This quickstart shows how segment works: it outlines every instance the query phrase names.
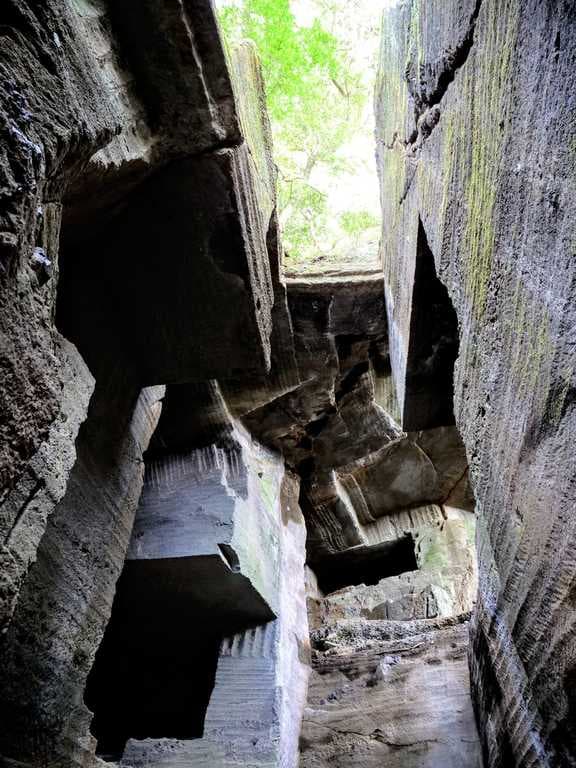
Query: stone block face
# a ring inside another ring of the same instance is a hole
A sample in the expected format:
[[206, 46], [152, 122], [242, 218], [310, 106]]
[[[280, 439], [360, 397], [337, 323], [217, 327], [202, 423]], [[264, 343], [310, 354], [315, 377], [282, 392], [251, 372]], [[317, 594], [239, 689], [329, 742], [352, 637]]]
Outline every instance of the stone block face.
[[[206, 712], [201, 737], [194, 740], [157, 739], [129, 740], [119, 765], [165, 767], [190, 762], [195, 765], [216, 768], [275, 766], [279, 768], [295, 768], [298, 763], [298, 743], [302, 714], [306, 699], [310, 655], [304, 581], [305, 532], [304, 521], [298, 505], [298, 481], [280, 470], [275, 476], [267, 475], [268, 524], [276, 526], [275, 548], [259, 555], [264, 568], [270, 560], [277, 578], [264, 584], [264, 593], [277, 614], [277, 618], [241, 631], [222, 641], [215, 675], [214, 686]], [[213, 606], [204, 612], [203, 621], [218, 614]], [[261, 539], [269, 535], [268, 526], [262, 526], [258, 534]], [[244, 624], [254, 624], [254, 617], [246, 612]], [[261, 461], [265, 458], [262, 449], [253, 448]], [[213, 585], [207, 582], [203, 589], [209, 592]], [[282, 464], [275, 459], [275, 465], [278, 470]], [[270, 469], [271, 456], [267, 460]]]
[[[183, 573], [191, 568], [190, 585], [206, 605], [207, 612], [221, 610], [223, 618], [230, 610], [229, 600], [241, 602], [242, 587], [222, 605], [223, 576], [229, 570], [231, 580], [243, 583], [248, 592], [254, 592], [256, 619], [271, 618], [278, 610], [277, 595], [280, 572], [279, 558], [280, 522], [274, 502], [284, 472], [282, 463], [252, 441], [243, 429], [234, 429], [223, 448], [216, 444], [181, 455], [171, 455], [156, 459], [147, 466], [146, 479], [127, 557], [127, 567], [136, 582], [143, 579], [148, 565], [157, 580], [162, 561], [177, 568], [179, 559], [187, 562], [179, 568]], [[217, 590], [211, 602], [210, 595], [212, 589]], [[245, 621], [251, 622], [249, 611]]]
[[[60, 488], [50, 490], [52, 500], [36, 518], [39, 525], [62, 495], [74, 455], [73, 443], [87, 406], [92, 377], [107, 378], [122, 358], [126, 376], [142, 385], [234, 374], [245, 368], [265, 373], [270, 364], [273, 291], [266, 238], [270, 226], [257, 204], [254, 175], [239, 126], [238, 113], [211, 2], [173, 3], [161, 9], [115, 2], [113, 10], [94, 0], [61, 4], [48, 2], [37, 8], [20, 0], [10, 0], [3, 12], [4, 43], [0, 54], [2, 147], [0, 162], [0, 185], [4, 191], [0, 220], [2, 372], [2, 445], [0, 449], [0, 483], [4, 492], [2, 518], [9, 532], [15, 510], [37, 482], [51, 484], [52, 479], [38, 476], [38, 456], [53, 452], [58, 441]], [[8, 570], [1, 601], [2, 622], [8, 618], [17, 595], [18, 573], [33, 556], [42, 525], [27, 542], [29, 553], [4, 553]], [[169, 185], [175, 205], [161, 215], [171, 217], [170, 225], [158, 224], [159, 204]], [[179, 170], [172, 174], [165, 168], [177, 158]], [[75, 342], [79, 355], [60, 336]], [[194, 337], [196, 343], [183, 346], [182, 339]], [[228, 249], [222, 241], [228, 237], [234, 244]]]
[[402, 768], [434, 768], [441, 766], [457, 768], [482, 768], [482, 757], [470, 698], [466, 649], [468, 637], [467, 624], [462, 619], [394, 622], [350, 620], [313, 632], [313, 668], [301, 739], [302, 753], [300, 765], [304, 768], [331, 766], [342, 768], [388, 766]]
[[32, 565], [22, 586], [15, 612], [2, 641], [2, 699], [0, 705], [3, 725], [0, 749], [6, 757], [39, 764], [43, 761], [63, 761], [71, 765], [90, 765], [94, 746], [88, 731], [90, 715], [83, 702], [84, 686], [110, 613], [116, 582], [122, 568], [143, 480], [143, 453], [159, 416], [162, 388], [128, 392], [116, 392], [110, 387], [95, 392], [89, 417], [82, 426], [76, 444], [77, 455], [65, 493], [50, 516]]
[[[98, 0], [36, 3], [9, 0], [0, 12], [2, 43], [0, 53], [0, 297], [0, 536], [0, 626], [2, 633], [2, 756], [34, 762], [55, 760], [86, 766], [94, 764], [95, 741], [89, 734], [90, 715], [83, 700], [85, 684], [110, 614], [115, 586], [124, 562], [143, 479], [143, 454], [159, 417], [161, 393], [155, 385], [258, 374], [264, 399], [278, 386], [290, 387], [294, 369], [283, 380], [279, 362], [290, 359], [291, 332], [272, 219], [274, 199], [263, 199], [269, 180], [255, 178], [265, 167], [250, 158], [211, 1], [103, 4]], [[267, 552], [255, 552], [239, 529], [229, 541], [231, 564], [219, 550], [215, 556], [224, 574], [234, 575], [234, 552], [257, 589], [259, 619], [270, 619], [276, 565]], [[277, 382], [268, 388], [263, 382], [273, 359]], [[256, 74], [255, 60], [248, 58], [247, 71]]]
[[344, 619], [363, 618], [372, 620], [385, 619], [400, 621], [455, 616], [471, 612], [476, 600], [477, 582], [475, 547], [475, 518], [473, 513], [448, 507], [441, 507], [430, 505], [384, 517], [363, 528], [367, 549], [378, 547], [383, 542], [396, 542], [409, 535], [413, 542], [415, 561], [411, 567], [408, 562], [402, 573], [384, 578], [384, 571], [388, 564], [383, 563], [382, 579], [370, 585], [347, 586], [325, 596], [319, 595], [309, 597], [309, 612], [315, 617], [314, 628]]
[[478, 514], [479, 601], [473, 622], [472, 681], [487, 766], [572, 765], [576, 761], [572, 687], [576, 631], [570, 594], [575, 564], [571, 551], [575, 489], [571, 437], [576, 427], [572, 393], [574, 389], [574, 234], [573, 91], [568, 85], [575, 28], [572, 9], [565, 5], [533, 2], [425, 3], [414, 0], [385, 15], [378, 95], [379, 159], [384, 218], [383, 254], [394, 378], [402, 400], [405, 391], [418, 230], [423, 227], [439, 277], [448, 291], [458, 319], [460, 349], [454, 376], [455, 416], [469, 456]]
[[[576, 22], [570, 3], [525, 0], [406, 0], [385, 14], [376, 101], [383, 212], [382, 271], [284, 279], [270, 130], [258, 58], [249, 43], [225, 57], [211, 0], [3, 1], [0, 20], [0, 759], [18, 765], [96, 768], [104, 757], [128, 768], [191, 764], [211, 768], [295, 768], [310, 663], [303, 561], [317, 569], [311, 581], [315, 673], [304, 731], [302, 765], [479, 765], [480, 758], [467, 690], [465, 612], [474, 600], [476, 574], [470, 544], [472, 510], [478, 511], [479, 592], [471, 623], [470, 672], [486, 768], [576, 765], [576, 651], [574, 478], [576, 306], [573, 71]], [[391, 578], [375, 579], [372, 565], [381, 555]], [[338, 569], [354, 574], [354, 585], [334, 579]], [[391, 571], [409, 553], [411, 566]], [[338, 591], [322, 595], [327, 580]]]
[[60, 412], [51, 426], [46, 439], [31, 458], [24, 473], [3, 498], [1, 507], [0, 532], [4, 543], [0, 551], [0, 628], [5, 629], [11, 618], [18, 596], [21, 584], [33, 562], [49, 516], [65, 494], [69, 475], [76, 458], [75, 440], [79, 427], [85, 418], [94, 383], [93, 378], [73, 345], [58, 335], [55, 348], [56, 356], [60, 361], [63, 383]]

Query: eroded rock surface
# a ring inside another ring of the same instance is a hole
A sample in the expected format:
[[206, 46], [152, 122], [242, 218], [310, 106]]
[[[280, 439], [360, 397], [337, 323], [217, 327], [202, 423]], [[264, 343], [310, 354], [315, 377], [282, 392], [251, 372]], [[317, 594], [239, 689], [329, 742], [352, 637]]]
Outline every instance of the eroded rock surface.
[[[383, 270], [283, 277], [270, 128], [257, 56], [248, 42], [225, 55], [211, 1], [5, 0], [0, 15], [0, 757], [11, 768], [198, 765], [208, 768], [292, 768], [314, 766], [468, 766], [494, 768], [575, 765], [574, 465], [574, 107], [571, 77], [576, 20], [569, 3], [507, 0], [408, 0], [385, 14], [377, 97], [378, 157], [383, 207]], [[480, 742], [475, 729], [466, 659], [469, 613], [472, 608], [470, 665]], [[313, 675], [300, 738], [310, 660], [306, 596], [313, 632]], [[471, 537], [478, 510], [479, 601]]]
[[[0, 133], [0, 236], [2, 412], [0, 474], [2, 486], [0, 624], [2, 628], [2, 756], [26, 764], [94, 765], [96, 742], [89, 732], [91, 716], [84, 702], [86, 682], [109, 620], [116, 583], [124, 565], [144, 476], [143, 455], [159, 417], [163, 388], [146, 386], [249, 376], [274, 394], [291, 386], [297, 367], [277, 362], [292, 359], [290, 321], [279, 266], [272, 164], [268, 145], [256, 146], [257, 133], [266, 136], [261, 79], [253, 51], [243, 46], [229, 69], [211, 3], [107, 4], [94, 0], [63, 4], [11, 0], [0, 11]], [[273, 557], [275, 539], [261, 556], [249, 551], [251, 542], [237, 534], [215, 538], [223, 546], [216, 556], [224, 572], [255, 583], [249, 623], [274, 619], [279, 563]], [[241, 104], [231, 82], [240, 73], [253, 78], [253, 104]], [[216, 660], [223, 630], [220, 626], [203, 649]], [[279, 496], [282, 474], [280, 465], [269, 490]], [[220, 477], [222, 494], [240, 492]], [[236, 548], [244, 574], [234, 573]], [[271, 365], [276, 378], [266, 381]]]
[[428, 248], [436, 274], [445, 285], [457, 315], [460, 341], [454, 384], [456, 421], [466, 446], [477, 503], [480, 598], [473, 620], [472, 681], [487, 766], [575, 766], [574, 665], [576, 650], [576, 615], [573, 597], [575, 562], [573, 551], [576, 494], [573, 441], [576, 424], [574, 366], [575, 335], [574, 189], [574, 92], [570, 85], [576, 24], [572, 4], [531, 1], [423, 2], [412, 0], [385, 14], [377, 100], [378, 148], [383, 207], [383, 251], [392, 369], [404, 414], [421, 407], [409, 385], [416, 301], [421, 291], [418, 261]]
[[[350, 618], [387, 619], [400, 621], [455, 616], [470, 612], [475, 602], [477, 586], [476, 561], [474, 547], [475, 517], [473, 513], [448, 507], [427, 506], [384, 517], [363, 529], [368, 543], [363, 548], [367, 551], [376, 550], [380, 562], [373, 570], [374, 576], [371, 581], [365, 566], [359, 576], [369, 579], [358, 586], [345, 586], [352, 584], [354, 560], [360, 560], [359, 546], [347, 552], [352, 563], [341, 562], [339, 575], [346, 585], [325, 595], [316, 588], [318, 574], [323, 576], [323, 569], [317, 569], [315, 574], [310, 571], [309, 612], [313, 628]], [[382, 542], [395, 543], [409, 539], [408, 549], [398, 564], [399, 575], [390, 574], [391, 556], [382, 550]]]
[[468, 633], [467, 621], [454, 620], [399, 622], [342, 622], [334, 629], [313, 631], [313, 670], [301, 739], [301, 768], [332, 765], [340, 768], [390, 766], [428, 768], [482, 768], [481, 752], [470, 695], [467, 655]]

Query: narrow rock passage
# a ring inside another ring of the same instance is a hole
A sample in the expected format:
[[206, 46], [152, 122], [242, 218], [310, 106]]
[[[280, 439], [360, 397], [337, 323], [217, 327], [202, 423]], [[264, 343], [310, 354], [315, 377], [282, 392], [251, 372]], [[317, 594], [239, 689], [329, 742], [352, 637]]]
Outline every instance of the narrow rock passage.
[[[303, 199], [306, 225], [323, 210], [355, 244], [336, 265], [315, 231], [309, 270], [293, 269], [304, 256], [283, 212], [279, 143], [273, 141], [274, 95], [267, 77], [265, 50], [254, 38], [226, 46], [213, 0], [2, 0], [0, 4], [0, 767], [13, 768], [482, 768], [576, 768], [576, 386], [575, 3], [546, 0], [397, 0], [383, 13], [375, 98], [379, 204], [375, 213], [333, 206], [320, 188]], [[229, 0], [237, 12], [268, 36], [270, 60], [286, 55], [276, 106], [283, 110], [291, 86], [300, 118], [289, 125], [314, 148], [330, 114], [350, 68], [321, 26], [284, 25], [296, 0]], [[325, 153], [342, 175], [331, 185], [348, 206], [356, 167], [332, 150]], [[360, 0], [300, 0], [356, 13]], [[322, 51], [329, 88], [318, 80], [316, 54]], [[301, 78], [293, 63], [300, 42]]]

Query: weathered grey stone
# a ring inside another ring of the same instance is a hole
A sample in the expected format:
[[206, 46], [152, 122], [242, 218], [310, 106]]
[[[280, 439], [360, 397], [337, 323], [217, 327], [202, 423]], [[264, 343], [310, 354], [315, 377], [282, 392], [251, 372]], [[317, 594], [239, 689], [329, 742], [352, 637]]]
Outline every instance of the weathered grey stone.
[[[191, 598], [195, 605], [206, 605], [207, 614], [221, 611], [222, 619], [232, 615], [234, 607], [241, 612], [240, 591], [231, 591], [231, 585], [223, 585], [223, 571], [229, 570], [234, 580], [243, 582], [247, 591], [255, 590], [258, 608], [252, 618], [269, 619], [277, 610], [276, 601], [278, 572], [277, 553], [279, 520], [270, 496], [281, 483], [283, 465], [250, 440], [246, 433], [237, 429], [229, 437], [225, 446], [213, 445], [181, 455], [169, 455], [147, 464], [146, 478], [127, 556], [127, 567], [130, 578], [146, 594], [160, 578], [162, 561], [169, 572], [177, 560], [186, 560], [182, 572], [190, 582]], [[149, 577], [151, 581], [149, 588], [143, 587]], [[151, 577], [145, 576], [150, 567]]]
[[387, 575], [388, 561], [381, 564], [381, 580], [375, 584], [346, 587], [326, 596], [313, 590], [308, 600], [310, 613], [314, 618], [313, 627], [352, 618], [407, 620], [454, 616], [470, 612], [475, 602], [477, 590], [477, 574], [475, 548], [475, 519], [472, 513], [448, 507], [426, 506], [384, 517], [362, 529], [368, 548], [375, 548], [383, 542], [395, 542], [409, 535], [413, 541], [415, 561], [413, 568], [407, 562], [400, 575]]
[[467, 662], [468, 627], [460, 620], [428, 621], [414, 622], [342, 622], [335, 631], [323, 630], [313, 633], [313, 669], [301, 740], [301, 768], [332, 765], [340, 768], [389, 766], [427, 768], [481, 768], [481, 753], [470, 696]]
[[[576, 615], [573, 608], [575, 478], [572, 439], [576, 425], [574, 402], [574, 302], [576, 281], [574, 259], [574, 91], [570, 86], [575, 29], [571, 4], [530, 1], [424, 2], [413, 0], [385, 15], [377, 102], [379, 154], [384, 220], [383, 253], [394, 379], [399, 393], [405, 391], [415, 266], [422, 237], [427, 239], [438, 277], [445, 283], [458, 318], [460, 345], [454, 383], [456, 421], [466, 446], [478, 510], [479, 601], [473, 624], [472, 680], [487, 767], [576, 765], [574, 725], [574, 658], [576, 646]], [[435, 119], [427, 122], [426, 111], [434, 109]]]
[[[302, 765], [480, 765], [463, 654], [467, 629], [461, 620], [410, 620], [465, 611], [473, 600], [475, 572], [469, 537], [474, 483], [479, 515], [480, 594], [472, 625], [471, 669], [485, 760], [490, 768], [576, 765], [575, 718], [574, 501], [574, 194], [573, 12], [568, 3], [537, 0], [407, 0], [385, 15], [377, 97], [378, 153], [383, 205], [383, 271], [283, 278], [270, 133], [257, 55], [245, 44], [226, 61], [210, 0], [33, 2], [6, 0], [0, 14], [0, 491], [1, 759], [12, 765], [97, 766], [95, 734], [111, 729], [98, 751], [126, 766], [295, 767], [308, 658], [303, 578], [304, 530], [299, 500], [307, 522], [316, 669], [302, 743]], [[141, 387], [168, 383], [164, 416], [144, 459], [159, 413], [161, 392]], [[385, 554], [388, 578], [375, 580], [374, 563]], [[146, 461], [148, 479], [132, 531]], [[319, 585], [344, 588], [322, 596]]]
[[[176, 1], [162, 9], [119, 3], [109, 9], [98, 0], [82, 0], [64, 7], [51, 1], [37, 8], [24, 0], [11, 0], [3, 10], [0, 73], [2, 79], [0, 183], [3, 199], [0, 223], [2, 299], [0, 319], [2, 338], [2, 435], [0, 483], [6, 493], [19, 480], [26, 486], [37, 469], [25, 468], [43, 443], [55, 445], [55, 431], [67, 414], [66, 395], [70, 388], [71, 347], [62, 355], [63, 342], [54, 324], [57, 302], [57, 328], [75, 343], [94, 376], [107, 378], [121, 358], [127, 371], [140, 385], [232, 373], [243, 367], [265, 371], [269, 365], [273, 294], [266, 241], [269, 226], [255, 200], [254, 177], [239, 128], [239, 120], [212, 5], [208, 0], [190, 6]], [[70, 466], [78, 420], [70, 419], [58, 447], [63, 483]], [[180, 205], [179, 224], [156, 226], [164, 183], [172, 186], [174, 206], [164, 212], [173, 216]], [[17, 594], [18, 575], [15, 571], [4, 584], [1, 611], [9, 613]], [[28, 553], [8, 555], [12, 569], [22, 569], [13, 559], [29, 562], [41, 530], [27, 540]], [[75, 398], [86, 407], [88, 391], [82, 383]], [[179, 163], [172, 177], [166, 167], [177, 158]], [[219, 361], [214, 353], [217, 338], [223, 351]], [[193, 260], [180, 257], [186, 248], [195, 253]], [[195, 344], [182, 345], [182, 337], [195, 337]], [[13, 511], [7, 507], [4, 516], [9, 527]], [[127, 32], [133, 23], [138, 23], [138, 36]], [[227, 236], [235, 245], [230, 249], [223, 243]]]
[[[270, 365], [272, 331], [272, 306], [282, 294], [273, 239], [272, 209], [261, 209], [255, 163], [241, 133], [238, 112], [211, 2], [172, 2], [164, 6], [79, 0], [67, 5], [10, 0], [0, 13], [1, 38], [0, 157], [0, 299], [2, 442], [0, 461], [3, 548], [0, 623], [14, 615], [3, 639], [2, 692], [2, 754], [13, 759], [91, 765], [95, 744], [88, 731], [90, 716], [82, 700], [86, 679], [109, 616], [115, 584], [123, 564], [142, 480], [142, 455], [159, 413], [158, 404], [144, 417], [145, 394], [134, 412], [142, 385], [236, 376], [247, 371], [264, 375]], [[79, 432], [95, 377], [97, 385], [87, 420]], [[272, 580], [264, 562], [261, 583]], [[274, 286], [269, 263], [273, 255], [276, 261]]]
[[[231, 768], [235, 766], [281, 766], [296, 768], [298, 756], [298, 740], [309, 671], [309, 649], [304, 582], [304, 522], [298, 506], [298, 484], [296, 480], [279, 472], [282, 463], [259, 451], [260, 461], [276, 467], [276, 475], [267, 477], [268, 525], [260, 527], [259, 538], [274, 542], [275, 546], [258, 559], [261, 564], [273, 562], [277, 577], [265, 584], [269, 601], [274, 606], [279, 618], [239, 633], [223, 642], [220, 651], [214, 685], [204, 722], [202, 738], [194, 740], [129, 740], [120, 764], [137, 768], [191, 764], [208, 768]], [[208, 591], [212, 586], [207, 582], [203, 587]]]
[[24, 473], [12, 489], [7, 489], [0, 507], [0, 536], [3, 541], [0, 553], [0, 631], [5, 629], [11, 617], [22, 581], [35, 558], [37, 548], [44, 531], [48, 517], [65, 494], [69, 474], [76, 458], [75, 441], [78, 430], [86, 415], [94, 381], [75, 348], [61, 337], [57, 336], [55, 347], [56, 355], [60, 361], [62, 379], [61, 410], [51, 426], [46, 439], [31, 458]]
[[122, 568], [143, 479], [143, 454], [160, 412], [161, 387], [144, 390], [140, 396], [134, 389], [116, 390], [111, 387], [97, 389], [90, 408], [90, 414], [80, 431], [77, 442], [77, 457], [64, 495], [50, 516], [33, 564], [24, 582], [14, 616], [2, 641], [1, 697], [0, 706], [3, 726], [0, 742], [1, 754], [36, 765], [56, 761], [71, 765], [89, 765], [94, 745], [88, 734], [89, 713], [83, 702], [84, 685], [109, 616], [116, 582]]

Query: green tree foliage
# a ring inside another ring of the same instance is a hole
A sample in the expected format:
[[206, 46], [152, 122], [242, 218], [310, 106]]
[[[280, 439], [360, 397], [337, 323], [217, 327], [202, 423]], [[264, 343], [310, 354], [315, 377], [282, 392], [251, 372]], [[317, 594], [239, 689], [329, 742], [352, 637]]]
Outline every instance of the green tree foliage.
[[340, 218], [341, 228], [348, 234], [352, 236], [358, 236], [367, 229], [378, 226], [379, 222], [377, 218], [368, 211], [350, 211], [342, 214]]
[[[279, 171], [279, 206], [287, 255], [292, 262], [315, 261], [334, 254], [338, 239], [329, 225], [330, 213], [327, 206], [327, 194], [313, 184], [313, 174], [319, 167], [335, 178], [349, 169], [337, 152], [358, 130], [367, 96], [361, 77], [355, 70], [346, 45], [332, 30], [337, 23], [336, 3], [325, 2], [326, 11], [309, 26], [298, 26], [288, 0], [244, 0], [241, 4], [227, 5], [220, 10], [220, 20], [228, 43], [250, 38], [256, 45], [261, 61], [266, 85], [268, 108], [273, 129], [275, 158]], [[339, 234], [357, 234], [368, 218], [351, 217]]]

